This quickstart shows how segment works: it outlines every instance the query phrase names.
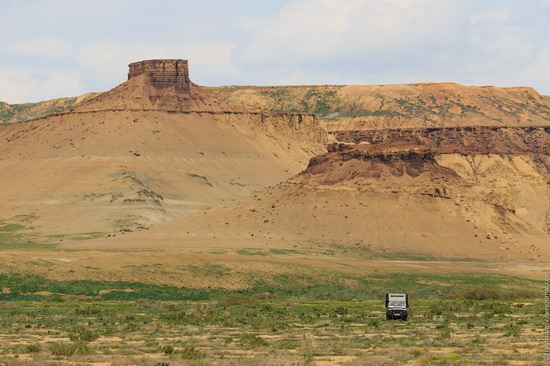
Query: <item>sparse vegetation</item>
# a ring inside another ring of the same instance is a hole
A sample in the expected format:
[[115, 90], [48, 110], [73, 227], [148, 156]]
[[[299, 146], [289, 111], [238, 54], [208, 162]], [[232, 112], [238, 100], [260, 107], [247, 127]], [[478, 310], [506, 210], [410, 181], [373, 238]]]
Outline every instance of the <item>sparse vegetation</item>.
[[[516, 360], [540, 361], [541, 355], [532, 348], [542, 334], [540, 309], [543, 299], [531, 299], [521, 308], [510, 300], [444, 300], [416, 299], [410, 303], [414, 313], [407, 323], [384, 320], [384, 300], [352, 301], [313, 301], [292, 297], [278, 299], [256, 299], [249, 301], [243, 297], [225, 298], [226, 302], [192, 301], [151, 302], [148, 307], [141, 307], [139, 301], [124, 301], [92, 302], [84, 306], [77, 301], [29, 301], [3, 302], [0, 306], [0, 334], [12, 334], [0, 344], [0, 362], [7, 362], [10, 354], [40, 354], [41, 360], [59, 360], [67, 358], [77, 362], [92, 354], [95, 362], [105, 362], [117, 357], [124, 357], [125, 362], [135, 362], [145, 355], [156, 355], [153, 364], [171, 363], [179, 359], [208, 364], [223, 364], [224, 359], [237, 357], [244, 363], [254, 360], [261, 364], [274, 354], [296, 364], [305, 359], [311, 363], [331, 357], [342, 357], [361, 365], [369, 359], [377, 359], [379, 364], [390, 364], [396, 361], [435, 364], [463, 364], [484, 362], [494, 365]], [[34, 339], [47, 332], [50, 340], [40, 344]], [[483, 350], [487, 347], [499, 351], [487, 353]], [[525, 351], [519, 353], [512, 350], [518, 348]], [[495, 308], [500, 315], [495, 317]]]
[[78, 341], [80, 342], [69, 343], [63, 342], [54, 342], [50, 344], [49, 349], [52, 355], [57, 356], [63, 356], [84, 355], [89, 354], [91, 351], [89, 347], [86, 343]]

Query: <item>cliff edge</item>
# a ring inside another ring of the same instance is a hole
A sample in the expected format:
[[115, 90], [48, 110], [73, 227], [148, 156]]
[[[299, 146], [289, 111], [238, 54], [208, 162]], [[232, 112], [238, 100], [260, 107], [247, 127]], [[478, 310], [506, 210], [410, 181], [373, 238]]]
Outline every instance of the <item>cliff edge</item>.
[[194, 83], [190, 79], [188, 61], [181, 59], [157, 59], [137, 62], [129, 64], [128, 80], [111, 90], [101, 94], [95, 98], [75, 108], [75, 112], [88, 112], [106, 110], [130, 110], [180, 112], [249, 112], [249, 108], [225, 101], [214, 94]]

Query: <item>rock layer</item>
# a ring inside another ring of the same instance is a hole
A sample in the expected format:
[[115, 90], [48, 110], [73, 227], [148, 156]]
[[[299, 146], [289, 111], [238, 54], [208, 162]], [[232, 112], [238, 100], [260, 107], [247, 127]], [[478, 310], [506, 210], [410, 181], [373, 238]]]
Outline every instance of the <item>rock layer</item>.
[[129, 80], [140, 75], [145, 75], [150, 83], [156, 90], [161, 91], [174, 87], [176, 93], [189, 93], [191, 88], [191, 82], [189, 78], [189, 74], [188, 61], [181, 59], [159, 59], [155, 60], [147, 60], [129, 64], [129, 69], [128, 80]]
[[181, 113], [198, 112], [210, 112], [214, 113], [227, 112], [246, 112], [250, 111], [241, 106], [237, 106], [220, 99], [207, 89], [193, 83], [189, 77], [189, 69], [187, 60], [177, 59], [161, 59], [136, 62], [129, 65], [128, 80], [111, 90], [101, 94], [70, 112], [92, 112], [109, 110], [114, 111], [130, 110], [137, 111], [161, 111]]
[[477, 127], [429, 128], [409, 129], [365, 130], [335, 131], [331, 133], [337, 141], [346, 144], [364, 144], [361, 149], [386, 149], [397, 146], [421, 146], [428, 149], [433, 153], [444, 154], [454, 153], [467, 154], [508, 154], [512, 155], [527, 154], [535, 154], [550, 155], [550, 127], [546, 126], [511, 126], [507, 127], [479, 126]]

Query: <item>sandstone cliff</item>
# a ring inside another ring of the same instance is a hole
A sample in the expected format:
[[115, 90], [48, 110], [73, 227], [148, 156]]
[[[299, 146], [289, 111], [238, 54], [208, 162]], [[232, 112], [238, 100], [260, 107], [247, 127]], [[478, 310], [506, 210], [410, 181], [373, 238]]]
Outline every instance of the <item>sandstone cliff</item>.
[[184, 113], [193, 112], [246, 112], [250, 110], [242, 106], [232, 104], [219, 98], [205, 89], [191, 82], [189, 78], [188, 60], [149, 60], [130, 64], [129, 68], [128, 81], [107, 92], [101, 94], [88, 102], [83, 104], [75, 109], [76, 112], [85, 112], [105, 110], [153, 110]]

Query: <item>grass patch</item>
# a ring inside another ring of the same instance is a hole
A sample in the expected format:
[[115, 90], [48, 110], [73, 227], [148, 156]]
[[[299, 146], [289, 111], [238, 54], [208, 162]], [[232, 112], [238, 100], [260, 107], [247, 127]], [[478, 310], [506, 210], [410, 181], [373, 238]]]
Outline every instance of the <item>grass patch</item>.
[[6, 224], [8, 225], [4, 225], [0, 226], [0, 232], [7, 233], [15, 232], [24, 229], [24, 226], [19, 224]]
[[50, 344], [49, 349], [53, 356], [66, 356], [81, 355], [85, 355], [91, 353], [90, 347], [84, 342], [64, 343], [66, 342], [55, 342]]
[[7, 224], [2, 222], [0, 225], [0, 250], [23, 249], [51, 249], [55, 247], [56, 244], [44, 242], [38, 238], [38, 236], [29, 231], [30, 229], [20, 224], [13, 223]]
[[536, 298], [540, 296], [538, 291], [527, 289], [518, 289], [514, 290], [506, 289], [499, 289], [479, 287], [469, 287], [455, 291], [447, 298], [451, 299], [482, 300], [495, 300], [516, 299], [521, 298], [525, 299], [530, 298]]
[[331, 243], [330, 246], [331, 250], [336, 250], [344, 253], [348, 253], [356, 257], [371, 259], [405, 261], [439, 261], [441, 260], [457, 262], [481, 262], [482, 260], [467, 258], [456, 258], [438, 257], [431, 255], [421, 253], [389, 251], [382, 251], [374, 250], [366, 246], [340, 245], [342, 244]]
[[[64, 294], [75, 299], [80, 296], [88, 296], [100, 300], [135, 300], [139, 299], [160, 300], [179, 300], [202, 301], [211, 300], [216, 295], [220, 295], [225, 292], [221, 290], [179, 288], [174, 286], [150, 285], [141, 283], [121, 282], [109, 282], [82, 280], [68, 281], [54, 281], [38, 276], [27, 276], [8, 274], [0, 274], [0, 287], [11, 288], [11, 294], [0, 294], [0, 300], [41, 300], [43, 297], [34, 293], [45, 291], [56, 294], [48, 297], [52, 300], [60, 300]], [[111, 292], [98, 296], [101, 290], [111, 290]], [[122, 291], [131, 288], [133, 292]]]
[[[315, 275], [282, 274], [274, 276], [269, 280], [259, 280], [246, 290], [229, 290], [206, 288], [198, 289], [130, 282], [110, 282], [83, 280], [65, 281], [54, 281], [38, 276], [28, 276], [13, 274], [0, 274], [0, 288], [11, 288], [11, 293], [0, 294], [0, 300], [8, 301], [21, 300], [44, 300], [44, 297], [34, 293], [47, 291], [53, 294], [48, 298], [54, 300], [66, 297], [75, 299], [81, 296], [103, 301], [114, 300], [147, 300], [170, 301], [175, 300], [198, 301], [208, 301], [212, 300], [233, 301], [227, 295], [235, 296], [236, 302], [241, 303], [242, 298], [256, 297], [261, 298], [296, 298], [310, 300], [326, 300], [341, 301], [382, 299], [387, 292], [409, 293], [412, 299], [488, 300], [536, 297], [543, 282], [517, 277], [493, 274], [465, 273], [451, 274], [416, 272], [404, 273], [373, 273], [363, 276], [354, 276], [335, 273], [326, 273]], [[225, 273], [225, 267], [198, 267], [200, 271], [206, 270], [209, 275], [216, 276], [220, 273]], [[478, 297], [481, 288], [490, 294], [484, 297]], [[108, 293], [98, 293], [109, 289]]]
[[245, 256], [265, 256], [269, 255], [269, 252], [265, 250], [258, 249], [252, 248], [245, 248], [243, 249], [238, 249], [236, 252], [237, 254]]
[[231, 271], [229, 267], [219, 264], [210, 263], [205, 265], [195, 266], [187, 266], [183, 268], [188, 271], [195, 276], [210, 277], [221, 277], [229, 274]]
[[248, 333], [244, 333], [239, 335], [239, 339], [242, 346], [249, 348], [263, 347], [268, 345], [267, 341], [266, 341], [258, 335], [256, 334]]
[[296, 255], [305, 254], [305, 252], [299, 250], [287, 249], [281, 249], [273, 248], [275, 249], [270, 249], [271, 254], [280, 255]]
[[[142, 364], [144, 355], [154, 354], [157, 364], [187, 364], [198, 365], [228, 359], [236, 364], [247, 364], [251, 355], [255, 364], [271, 364], [268, 358], [277, 357], [280, 364], [302, 365], [306, 359], [311, 364], [333, 356], [354, 356], [354, 364], [369, 364], [375, 356], [377, 365], [393, 365], [397, 361], [403, 364], [422, 364], [422, 360], [434, 364], [456, 365], [484, 363], [494, 365], [508, 364], [511, 360], [536, 361], [540, 335], [527, 330], [541, 329], [544, 298], [534, 299], [519, 308], [513, 300], [411, 299], [411, 316], [408, 322], [385, 321], [384, 299], [355, 301], [266, 298], [260, 299], [248, 296], [230, 297], [225, 296], [225, 301], [151, 301], [144, 308], [141, 301], [110, 301], [82, 303], [75, 301], [24, 301], [0, 303], [0, 334], [11, 334], [0, 343], [0, 363], [13, 363], [13, 359], [4, 355], [39, 353], [40, 363], [65, 362], [62, 358], [69, 357], [72, 364], [91, 362], [85, 355], [93, 353], [94, 362], [108, 362], [115, 358], [124, 359], [125, 364]], [[49, 343], [42, 343], [45, 336], [60, 339]], [[514, 352], [513, 348], [525, 348], [536, 352]], [[486, 353], [489, 348], [502, 351]], [[97, 341], [98, 334], [103, 336]]]

